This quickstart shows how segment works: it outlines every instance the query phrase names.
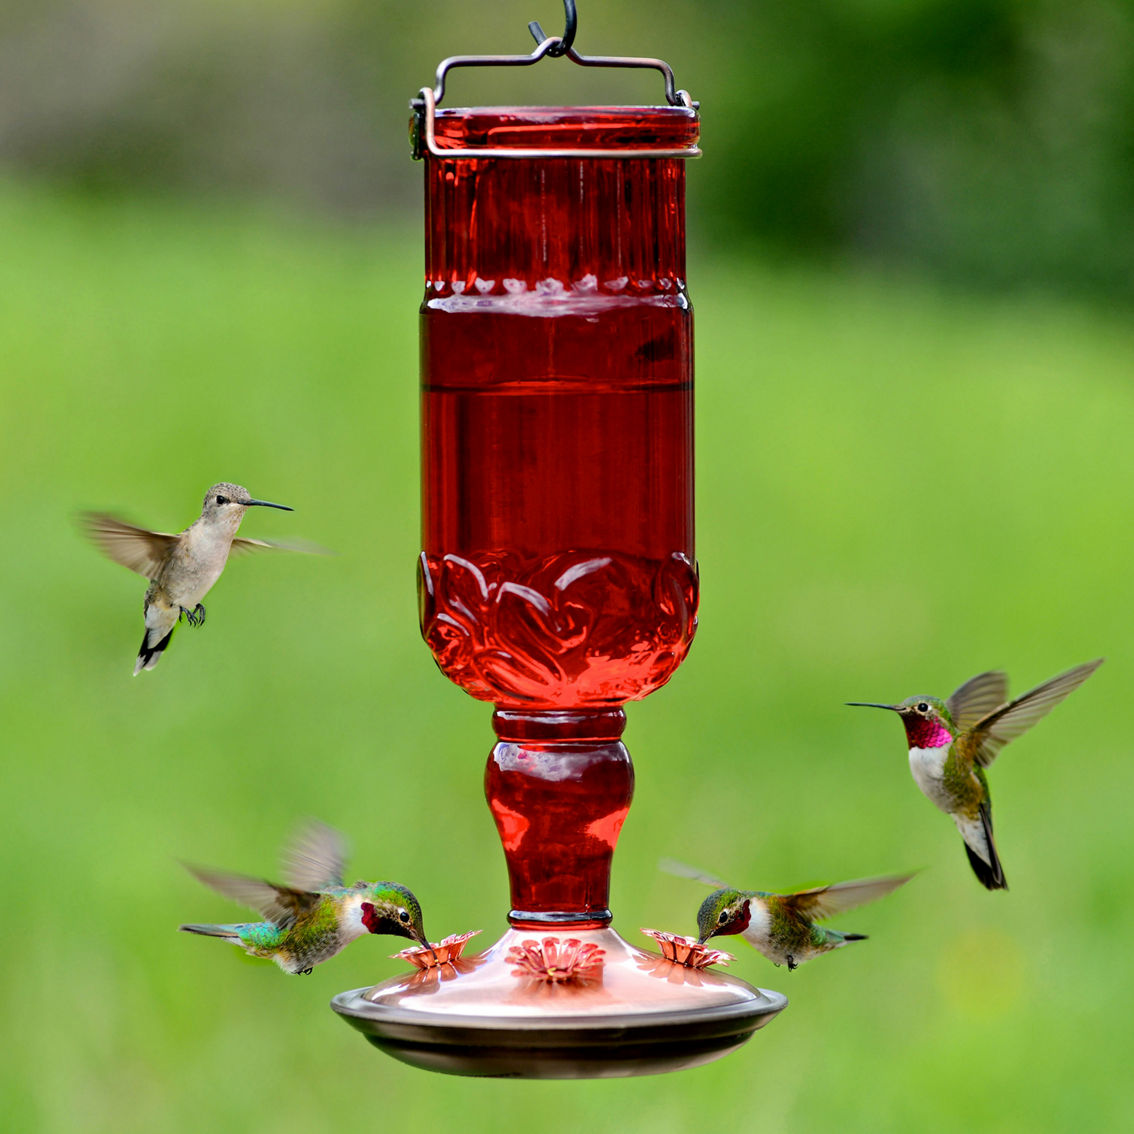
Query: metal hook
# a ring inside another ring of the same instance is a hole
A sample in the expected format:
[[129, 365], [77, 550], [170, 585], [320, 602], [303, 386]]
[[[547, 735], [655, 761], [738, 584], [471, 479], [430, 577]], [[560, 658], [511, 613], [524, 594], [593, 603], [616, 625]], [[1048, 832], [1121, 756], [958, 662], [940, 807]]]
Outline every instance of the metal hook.
[[[572, 47], [577, 32], [577, 16], [575, 0], [564, 0], [565, 16], [565, 29], [562, 36], [548, 48], [546, 54], [551, 57], [560, 57], [566, 54]], [[545, 35], [541, 26], [538, 21], [531, 21], [528, 25], [530, 31], [537, 44], [542, 45], [547, 39], [552, 38]]]

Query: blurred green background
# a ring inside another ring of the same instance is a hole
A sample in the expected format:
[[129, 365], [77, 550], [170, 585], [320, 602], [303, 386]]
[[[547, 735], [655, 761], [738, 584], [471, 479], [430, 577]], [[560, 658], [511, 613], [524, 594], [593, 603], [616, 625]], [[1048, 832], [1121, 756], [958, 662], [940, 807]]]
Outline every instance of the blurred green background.
[[[482, 1083], [415, 1072], [375, 1052], [328, 1011], [331, 995], [396, 973], [395, 942], [363, 941], [301, 981], [173, 929], [182, 920], [230, 919], [236, 910], [180, 870], [179, 857], [272, 875], [283, 839], [308, 814], [342, 827], [354, 845], [350, 874], [399, 878], [423, 898], [430, 934], [501, 929], [508, 895], [499, 845], [480, 791], [490, 714], [438, 675], [417, 635], [416, 309], [420, 293], [419, 170], [407, 160], [405, 103], [446, 53], [528, 49], [526, 20], [558, 28], [557, 5], [228, 2], [7, 4], [0, 18], [0, 464], [3, 492], [0, 845], [7, 891], [0, 990], [9, 1039], [0, 1066], [0, 1125], [7, 1130], [108, 1132], [371, 1129], [691, 1131], [1117, 1130], [1134, 1124], [1130, 1087], [1134, 846], [1129, 730], [1134, 341], [1131, 308], [1133, 21], [1126, 5], [865, 0], [754, 7], [633, 0], [580, 6], [580, 50], [665, 55], [704, 108], [706, 159], [690, 167], [691, 288], [698, 315], [698, 547], [703, 583], [702, 625], [690, 659], [666, 688], [628, 711], [639, 785], [614, 866], [616, 925], [633, 940], [641, 924], [690, 931], [701, 888], [656, 872], [660, 855], [682, 856], [745, 886], [781, 888], [921, 866], [925, 873], [895, 897], [835, 921], [872, 939], [789, 975], [739, 943], [735, 974], [789, 994], [790, 1008], [740, 1052], [706, 1068], [657, 1079], [569, 1083]], [[987, 894], [971, 876], [958, 836], [910, 782], [898, 722], [845, 709], [842, 701], [947, 692], [980, 668], [1008, 668], [1015, 692], [1101, 653], [1109, 662], [1082, 690], [1003, 754], [990, 774], [1009, 893]], [[106, 508], [166, 530], [188, 524], [208, 483], [224, 477], [297, 511], [249, 516], [246, 535], [316, 540], [339, 556], [242, 559], [210, 596], [208, 630], [181, 631], [158, 671], [131, 681], [144, 583], [86, 545], [72, 519], [79, 508]], [[521, 76], [462, 76], [452, 100], [655, 99], [642, 78], [596, 79], [554, 62]]]

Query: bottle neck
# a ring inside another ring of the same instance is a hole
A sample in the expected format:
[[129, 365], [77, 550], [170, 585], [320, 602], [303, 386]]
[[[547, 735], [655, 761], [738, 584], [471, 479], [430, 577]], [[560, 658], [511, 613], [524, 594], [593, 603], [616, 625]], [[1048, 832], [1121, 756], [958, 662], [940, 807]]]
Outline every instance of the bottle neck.
[[497, 707], [492, 719], [493, 729], [502, 742], [557, 745], [588, 742], [598, 744], [617, 742], [625, 729], [626, 715], [621, 707], [548, 711], [534, 711]]
[[619, 741], [626, 717], [619, 708], [588, 711], [528, 712], [498, 709], [492, 720], [500, 740], [491, 753], [486, 770], [485, 793], [502, 841], [510, 879], [512, 904], [509, 920], [514, 926], [569, 926], [579, 929], [610, 924], [609, 886], [612, 855], [633, 795], [633, 768], [627, 748]]

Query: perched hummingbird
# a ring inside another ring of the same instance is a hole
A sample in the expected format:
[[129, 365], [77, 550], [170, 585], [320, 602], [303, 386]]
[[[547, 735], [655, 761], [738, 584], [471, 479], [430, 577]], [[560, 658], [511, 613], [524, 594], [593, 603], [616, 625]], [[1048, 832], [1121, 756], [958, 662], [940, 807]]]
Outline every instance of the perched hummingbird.
[[400, 883], [359, 881], [347, 888], [342, 881], [345, 851], [341, 834], [321, 823], [310, 824], [286, 851], [284, 870], [287, 886], [250, 877], [191, 866], [186, 867], [203, 883], [261, 913], [267, 920], [262, 922], [225, 924], [183, 924], [179, 930], [226, 939], [254, 956], [273, 959], [286, 973], [310, 974], [314, 966], [337, 954], [350, 942], [367, 933], [407, 937], [429, 947], [423, 931], [421, 907], [413, 893]]
[[183, 616], [191, 626], [202, 625], [206, 613], [201, 601], [222, 574], [230, 552], [279, 547], [287, 550], [286, 545], [235, 537], [247, 507], [264, 506], [290, 511], [290, 507], [252, 498], [244, 486], [223, 482], [213, 485], [205, 495], [201, 515], [193, 524], [177, 535], [155, 532], [133, 526], [106, 514], [86, 513], [83, 517], [89, 535], [108, 557], [151, 580], [143, 601], [145, 632], [133, 673], [154, 668], [169, 643], [174, 627]]
[[899, 714], [906, 729], [911, 774], [922, 792], [940, 809], [952, 817], [964, 841], [968, 858], [976, 876], [987, 889], [1008, 889], [994, 841], [989, 790], [985, 770], [1007, 742], [1021, 735], [1083, 682], [1103, 663], [1101, 657], [1058, 675], [1013, 700], [1007, 701], [1007, 676], [1001, 671], [988, 671], [971, 678], [945, 700], [929, 696], [915, 696], [897, 704], [853, 702], [849, 705], [888, 709]]
[[790, 972], [806, 961], [856, 940], [866, 939], [865, 935], [841, 932], [815, 925], [814, 921], [830, 917], [886, 895], [910, 880], [913, 874], [886, 876], [847, 882], [786, 894], [735, 889], [680, 863], [667, 860], [662, 863], [663, 868], [718, 888], [704, 900], [698, 911], [698, 942], [703, 943], [713, 936], [739, 934], [775, 965], [786, 964]]

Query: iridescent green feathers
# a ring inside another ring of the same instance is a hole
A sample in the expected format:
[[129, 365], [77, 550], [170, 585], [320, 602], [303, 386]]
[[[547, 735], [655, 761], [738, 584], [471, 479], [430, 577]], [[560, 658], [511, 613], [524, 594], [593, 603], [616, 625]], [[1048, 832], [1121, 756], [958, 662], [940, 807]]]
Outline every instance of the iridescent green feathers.
[[411, 891], [397, 882], [357, 882], [348, 887], [343, 882], [345, 847], [340, 833], [320, 823], [310, 823], [289, 846], [284, 857], [285, 884], [209, 868], [186, 865], [198, 880], [220, 893], [260, 913], [265, 922], [216, 925], [188, 924], [179, 927], [185, 931], [228, 939], [257, 956], [270, 957], [289, 973], [310, 972], [313, 966], [334, 955], [354, 939], [367, 933], [392, 934], [425, 943], [420, 905]]
[[754, 890], [741, 890], [726, 886], [707, 874], [667, 858], [660, 865], [665, 870], [716, 887], [698, 909], [698, 940], [703, 943], [713, 936], [740, 934], [771, 961], [793, 969], [803, 962], [851, 941], [864, 939], [864, 935], [816, 926], [815, 922], [850, 910], [888, 894], [911, 879], [913, 874], [893, 875], [850, 881], [784, 894]]
[[911, 772], [920, 789], [938, 808], [951, 816], [964, 840], [968, 859], [980, 882], [991, 890], [1008, 888], [993, 837], [991, 802], [985, 769], [991, 765], [1005, 744], [1023, 734], [1090, 676], [1104, 660], [1099, 658], [1061, 673], [1012, 700], [1008, 700], [1006, 675], [1000, 671], [983, 672], [964, 682], [945, 702], [929, 696], [914, 696], [896, 704], [856, 702], [852, 704], [889, 709], [900, 715], [906, 732]]

